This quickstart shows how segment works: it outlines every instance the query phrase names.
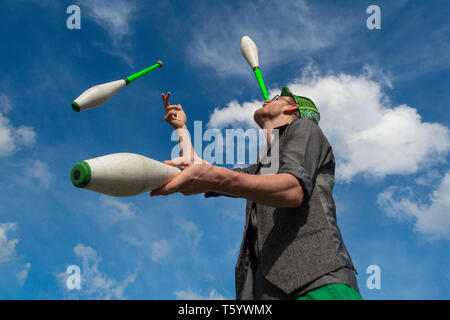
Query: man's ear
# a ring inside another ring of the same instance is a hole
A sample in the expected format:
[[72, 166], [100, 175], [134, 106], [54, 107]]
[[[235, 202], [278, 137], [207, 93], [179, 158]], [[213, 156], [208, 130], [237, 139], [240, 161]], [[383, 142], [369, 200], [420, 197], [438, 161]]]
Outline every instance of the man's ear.
[[290, 115], [291, 114], [295, 113], [296, 110], [298, 110], [298, 108], [297, 104], [292, 104], [290, 105], [283, 110], [283, 113], [286, 114]]

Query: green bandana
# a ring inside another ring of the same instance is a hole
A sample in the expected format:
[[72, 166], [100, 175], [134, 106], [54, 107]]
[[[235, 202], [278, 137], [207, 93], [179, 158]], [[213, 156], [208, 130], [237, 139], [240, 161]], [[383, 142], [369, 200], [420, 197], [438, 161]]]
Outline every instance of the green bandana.
[[318, 124], [320, 120], [320, 114], [318, 110], [313, 101], [306, 97], [300, 96], [299, 96], [292, 94], [289, 88], [285, 86], [286, 87], [283, 87], [281, 92], [281, 96], [288, 96], [292, 97], [297, 104], [299, 109], [300, 117], [303, 118], [309, 119], [313, 121], [318, 125]]

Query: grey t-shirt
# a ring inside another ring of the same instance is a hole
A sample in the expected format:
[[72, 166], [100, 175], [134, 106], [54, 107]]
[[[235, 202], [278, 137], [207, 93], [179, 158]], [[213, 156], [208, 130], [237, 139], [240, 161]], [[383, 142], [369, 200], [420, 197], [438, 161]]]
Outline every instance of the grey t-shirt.
[[[258, 253], [262, 253], [257, 244], [264, 243], [268, 238], [257, 239], [259, 235], [267, 235], [271, 230], [258, 230], [258, 226], [263, 227], [268, 227], [263, 221], [259, 222], [259, 219], [275, 214], [275, 209], [278, 213], [289, 215], [296, 211], [296, 209], [287, 209], [273, 208], [249, 201], [247, 203], [248, 228], [244, 240], [245, 260], [249, 260], [249, 266], [244, 278], [237, 281], [242, 284], [237, 289], [239, 299], [291, 299], [303, 293], [329, 283], [345, 283], [359, 291], [354, 273], [354, 268], [349, 255], [342, 241], [336, 220], [334, 202], [331, 195], [334, 182], [334, 170], [335, 164], [332, 149], [319, 127], [309, 119], [296, 119], [290, 124], [277, 128], [279, 133], [279, 162], [278, 171], [268, 173], [289, 173], [298, 179], [304, 192], [304, 202], [309, 202], [315, 185], [321, 193], [320, 201], [325, 213], [328, 226], [332, 231], [337, 250], [345, 266], [322, 275], [299, 287], [289, 295], [266, 280], [261, 269], [261, 262]], [[265, 159], [258, 159], [258, 163], [243, 169], [235, 169], [235, 171], [254, 174], [260, 174]], [[206, 197], [219, 195], [214, 193], [206, 193]], [[284, 230], [289, 233], [295, 232], [295, 225], [292, 230]], [[272, 156], [271, 146], [267, 155]], [[320, 179], [316, 181], [319, 171]], [[310, 261], [303, 261], [309, 265]], [[315, 268], [313, 263], [310, 268]]]

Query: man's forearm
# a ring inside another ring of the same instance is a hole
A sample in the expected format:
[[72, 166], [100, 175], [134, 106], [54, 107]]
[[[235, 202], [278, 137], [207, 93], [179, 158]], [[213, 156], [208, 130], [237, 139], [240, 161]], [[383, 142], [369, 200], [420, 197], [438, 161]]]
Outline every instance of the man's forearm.
[[185, 125], [181, 128], [176, 129], [176, 132], [178, 139], [180, 150], [180, 156], [190, 158], [195, 157], [195, 151], [190, 138], [190, 134], [187, 128]]
[[236, 197], [245, 198], [254, 202], [273, 207], [297, 207], [301, 205], [303, 198], [303, 191], [300, 183], [293, 175], [286, 173], [271, 175], [254, 175], [236, 172], [225, 168], [213, 166], [213, 174], [215, 182], [213, 191]]

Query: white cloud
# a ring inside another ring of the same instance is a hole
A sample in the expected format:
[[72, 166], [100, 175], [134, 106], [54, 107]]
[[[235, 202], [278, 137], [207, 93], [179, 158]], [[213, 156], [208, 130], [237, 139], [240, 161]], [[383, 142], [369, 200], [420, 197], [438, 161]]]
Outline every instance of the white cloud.
[[436, 181], [441, 179], [441, 176], [437, 170], [429, 170], [423, 175], [419, 177], [414, 180], [416, 184], [426, 186], [430, 186], [435, 185]]
[[94, 1], [80, 0], [82, 15], [85, 11], [94, 23], [96, 23], [106, 30], [114, 42], [118, 42], [122, 40], [124, 36], [130, 33], [132, 29], [130, 26], [131, 21], [136, 10], [135, 3], [134, 1], [117, 0], [98, 0]]
[[173, 293], [176, 297], [177, 300], [226, 300], [226, 298], [220, 294], [214, 289], [210, 290], [210, 291], [208, 296], [204, 296], [193, 291], [187, 290], [188, 291], [182, 290], [175, 290]]
[[17, 128], [11, 123], [10, 119], [2, 114], [9, 112], [12, 108], [12, 104], [9, 98], [5, 94], [0, 94], [0, 157], [8, 156], [12, 154], [19, 149], [22, 145], [26, 147], [33, 147], [36, 142], [36, 135], [34, 131], [33, 127], [25, 126], [20, 126]]
[[9, 239], [7, 234], [9, 230], [10, 231], [14, 230], [16, 228], [16, 224], [11, 222], [10, 223], [0, 224], [0, 263], [2, 263], [10, 261], [16, 258], [16, 253], [15, 248], [17, 244], [20, 241], [17, 239]]
[[388, 98], [382, 93], [380, 84], [370, 79], [370, 75], [364, 74], [357, 76], [342, 74], [321, 77], [316, 75], [304, 77], [289, 85], [292, 91], [310, 97], [317, 105], [322, 114], [321, 128], [332, 141], [332, 145], [337, 157], [337, 178], [348, 181], [360, 173], [365, 173], [377, 178], [381, 178], [389, 174], [406, 174], [416, 172], [421, 165], [426, 165], [443, 159], [450, 149], [450, 136], [448, 128], [440, 124], [422, 122], [421, 118], [416, 109], [404, 104], [392, 108]]
[[[18, 239], [9, 239], [7, 232], [16, 230], [16, 223], [11, 222], [3, 224], [0, 224], [0, 264], [20, 259], [16, 252], [16, 247], [19, 241]], [[29, 272], [31, 267], [31, 263], [27, 262], [22, 266], [16, 266], [21, 269], [15, 274], [18, 280], [21, 287], [25, 284]]]
[[101, 195], [99, 199], [102, 206], [108, 209], [108, 216], [112, 222], [116, 222], [120, 220], [130, 219], [136, 216], [137, 208], [132, 202], [124, 203], [112, 197]]
[[48, 168], [47, 164], [39, 160], [30, 160], [20, 164], [22, 168], [22, 176], [16, 178], [17, 182], [25, 186], [34, 188], [38, 187], [41, 189], [48, 189], [51, 185], [55, 178]]
[[34, 146], [36, 142], [36, 135], [33, 128], [28, 126], [21, 126], [15, 130], [15, 135], [17, 138], [17, 140], [22, 142], [25, 146], [30, 147]]
[[194, 21], [196, 25], [191, 25], [192, 31], [192, 40], [185, 42], [189, 60], [194, 64], [213, 68], [218, 76], [243, 75], [250, 76], [249, 67], [242, 57], [240, 50], [240, 38], [244, 35], [250, 36], [258, 47], [260, 64], [265, 71], [281, 63], [285, 63], [305, 57], [318, 49], [325, 48], [338, 41], [342, 37], [347, 36], [353, 30], [352, 26], [355, 22], [351, 19], [341, 19], [335, 11], [332, 16], [327, 10], [314, 10], [303, 0], [292, 0], [281, 3], [277, 1], [245, 1], [237, 2], [232, 6], [225, 4], [201, 2], [196, 4], [194, 13], [189, 11], [190, 21]]
[[125, 52], [132, 48], [132, 44], [126, 41], [126, 36], [130, 35], [133, 30], [132, 25], [132, 21], [138, 11], [137, 5], [135, 1], [117, 0], [98, 0], [94, 1], [86, 0], [81, 0], [81, 12], [82, 16], [86, 12], [88, 17], [95, 23], [97, 24], [107, 31], [111, 39], [111, 43], [94, 41], [92, 44], [98, 47], [106, 53], [121, 58], [131, 67], [133, 67], [133, 58]]
[[7, 232], [16, 230], [16, 223], [11, 222], [3, 224], [0, 224], [0, 264], [16, 260], [15, 263], [15, 267], [20, 268], [18, 272], [15, 274], [18, 280], [21, 287], [25, 284], [32, 264], [28, 262], [24, 264], [26, 265], [20, 266], [17, 264], [20, 259], [20, 255], [19, 257], [16, 252], [16, 247], [19, 241], [18, 239], [9, 239]]
[[10, 99], [9, 98], [9, 97], [4, 94], [0, 94], [0, 112], [5, 113], [9, 112], [12, 108], [12, 104]]
[[8, 156], [12, 154], [22, 145], [29, 147], [34, 146], [35, 142], [35, 136], [34, 129], [31, 127], [20, 126], [19, 128], [15, 128], [11, 123], [10, 120], [1, 113], [0, 114], [0, 157]]
[[[423, 166], [443, 161], [450, 148], [450, 130], [441, 124], [423, 122], [417, 110], [405, 104], [391, 107], [389, 98], [383, 94], [380, 83], [372, 79], [373, 73], [368, 72], [370, 67], [364, 66], [365, 73], [356, 76], [345, 74], [321, 76], [314, 66], [310, 65], [305, 69], [301, 78], [287, 84], [293, 93], [309, 97], [316, 103], [321, 114], [320, 126], [332, 145], [337, 164], [336, 179], [347, 182], [359, 174], [365, 174], [378, 179], [391, 174], [408, 174], [416, 172]], [[234, 101], [222, 109], [215, 109], [207, 126], [223, 127], [229, 124], [251, 124], [253, 116], [250, 110], [258, 108], [262, 105], [262, 101], [244, 102], [241, 106]], [[280, 87], [270, 91], [270, 96], [280, 93]], [[388, 80], [378, 77], [383, 83]]]
[[194, 222], [177, 217], [172, 220], [173, 223], [183, 231], [186, 235], [192, 242], [194, 245], [198, 245], [203, 233], [202, 232], [199, 228]]
[[171, 250], [171, 246], [169, 242], [163, 239], [153, 243], [151, 251], [152, 255], [152, 259], [153, 261], [157, 261], [161, 260], [166, 257], [167, 257]]
[[[390, 216], [403, 220], [411, 220], [415, 223], [414, 227], [416, 231], [428, 237], [432, 240], [443, 238], [450, 240], [450, 169], [445, 175], [436, 190], [431, 193], [430, 200], [431, 204], [418, 203], [417, 198], [418, 198], [410, 188], [398, 187], [391, 187], [378, 195], [377, 204]], [[407, 194], [404, 194], [406, 189]]]
[[[363, 67], [364, 72], [366, 73], [366, 77], [370, 79], [374, 79], [378, 82], [387, 86], [388, 88], [393, 89], [393, 86], [391, 78], [393, 76], [387, 76], [379, 67], [366, 64]], [[313, 68], [312, 64], [309, 64], [308, 68]], [[318, 75], [316, 72], [316, 76]]]
[[257, 125], [253, 119], [253, 115], [256, 110], [262, 106], [262, 102], [256, 101], [249, 102], [245, 102], [241, 105], [235, 100], [233, 100], [225, 107], [221, 109], [216, 107], [213, 112], [210, 116], [210, 119], [207, 125], [210, 128], [223, 128], [230, 124], [238, 124], [242, 125], [246, 127], [257, 127]]
[[21, 287], [23, 287], [27, 279], [29, 271], [30, 271], [31, 267], [31, 263], [27, 262], [23, 267], [16, 275], [19, 281]]
[[[74, 252], [77, 258], [81, 260], [81, 290], [75, 290], [67, 291], [70, 298], [102, 299], [106, 300], [113, 299], [126, 299], [124, 292], [127, 286], [131, 283], [133, 283], [137, 275], [137, 271], [127, 276], [120, 282], [106, 275], [99, 270], [99, 266], [102, 259], [92, 247], [79, 244], [74, 247]], [[66, 280], [69, 275], [64, 272], [62, 272], [56, 275], [62, 285], [66, 288]]]

